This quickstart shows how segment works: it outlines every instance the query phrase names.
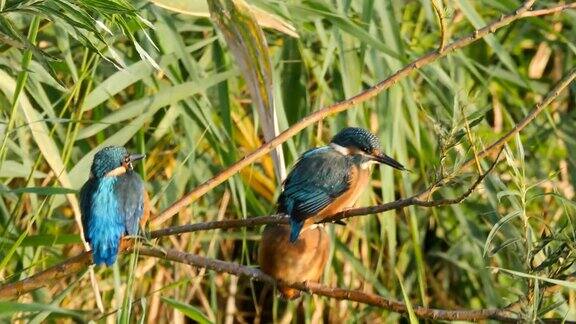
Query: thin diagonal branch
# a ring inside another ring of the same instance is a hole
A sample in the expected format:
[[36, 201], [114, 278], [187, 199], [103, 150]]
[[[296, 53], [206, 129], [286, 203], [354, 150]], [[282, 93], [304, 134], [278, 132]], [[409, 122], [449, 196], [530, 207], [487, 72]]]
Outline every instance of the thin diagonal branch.
[[[23, 280], [7, 284], [0, 286], [0, 298], [18, 297], [23, 294], [41, 287], [50, 285], [50, 283], [80, 271], [92, 263], [91, 252], [85, 252], [77, 256], [45, 270], [35, 275]], [[466, 192], [456, 198], [436, 200], [420, 200], [418, 197], [424, 196], [426, 191], [430, 191], [434, 188], [432, 186], [424, 192], [405, 199], [401, 199], [390, 203], [376, 206], [352, 209], [344, 212], [338, 213], [322, 221], [323, 222], [330, 222], [356, 216], [379, 213], [384, 211], [402, 208], [408, 206], [414, 205], [426, 207], [442, 206], [459, 203], [471, 194], [498, 162], [498, 157], [488, 170], [479, 177]], [[227, 229], [257, 226], [268, 224], [288, 224], [288, 216], [281, 215], [264, 216], [238, 220], [224, 220], [170, 227], [154, 231], [150, 233], [150, 237], [155, 238], [171, 235], [215, 229]]]
[[[374, 97], [418, 69], [435, 61], [458, 49], [462, 48], [502, 28], [523, 17], [536, 0], [529, 0], [512, 13], [494, 21], [484, 27], [445, 46], [444, 51], [433, 51], [413, 61], [386, 79], [366, 90], [350, 98], [319, 110], [304, 118], [253, 152], [194, 189], [160, 213], [156, 218], [151, 221], [151, 226], [156, 227], [169, 219], [181, 210], [214, 188], [222, 183], [245, 167], [253, 163], [268, 153], [273, 149], [286, 141], [305, 128], [329, 116], [351, 108]], [[555, 7], [551, 7], [552, 12], [558, 12], [562, 10], [553, 11]]]
[[274, 214], [276, 215], [252, 217], [244, 219], [238, 219], [214, 221], [170, 227], [153, 231], [149, 234], [151, 238], [155, 238], [186, 233], [218, 229], [229, 229], [245, 227], [252, 227], [271, 224], [289, 224], [289, 217], [283, 214]]
[[544, 99], [537, 103], [532, 111], [513, 128], [508, 132], [493, 143], [487, 148], [480, 152], [473, 158], [466, 161], [461, 167], [461, 169], [471, 166], [474, 162], [475, 158], [481, 159], [501, 148], [507, 142], [520, 132], [527, 126], [549, 105], [558, 98], [558, 97], [576, 78], [576, 67], [570, 70], [554, 87], [551, 91], [548, 92]]
[[331, 216], [324, 219], [323, 222], [332, 222], [355, 216], [374, 214], [406, 207], [414, 205], [424, 207], [437, 207], [450, 205], [459, 203], [471, 195], [488, 174], [492, 171], [498, 162], [501, 151], [500, 151], [495, 160], [491, 165], [486, 172], [478, 176], [475, 182], [469, 187], [467, 191], [455, 198], [448, 198], [437, 200], [422, 200], [422, 198], [430, 195], [443, 181], [441, 180], [427, 189], [413, 196], [388, 203], [380, 205], [346, 210]]
[[[480, 175], [467, 191], [457, 197], [437, 200], [421, 200], [421, 197], [427, 196], [439, 185], [435, 184], [422, 192], [411, 197], [397, 200], [389, 203], [373, 206], [349, 209], [327, 217], [320, 223], [328, 223], [356, 216], [369, 215], [402, 208], [409, 206], [415, 206], [430, 207], [451, 205], [459, 203], [470, 196], [487, 175], [493, 170], [498, 161], [500, 153], [487, 171]], [[251, 227], [272, 224], [289, 224], [289, 217], [282, 214], [276, 214], [276, 215], [253, 217], [245, 219], [223, 220], [169, 227], [151, 232], [149, 237], [156, 238], [172, 235], [201, 231], [217, 229], [228, 229], [244, 227]]]
[[18, 297], [29, 292], [42, 287], [51, 285], [59, 280], [81, 271], [92, 264], [91, 252], [84, 252], [80, 254], [25, 279], [16, 282], [5, 284], [0, 287], [0, 300], [2, 299]]
[[537, 10], [533, 10], [527, 11], [521, 14], [521, 17], [534, 17], [546, 15], [549, 15], [560, 12], [570, 9], [576, 9], [576, 2], [572, 2], [574, 3], [562, 4], [548, 8], [541, 9]]
[[[360, 291], [325, 286], [321, 284], [312, 282], [292, 283], [282, 283], [269, 276], [258, 269], [241, 265], [236, 263], [223, 261], [204, 257], [171, 249], [163, 250], [152, 248], [140, 248], [139, 254], [185, 264], [199, 268], [203, 268], [222, 273], [226, 273], [275, 285], [280, 284], [313, 294], [343, 300], [349, 300], [385, 309], [394, 312], [404, 314], [409, 310], [404, 303], [377, 295]], [[489, 319], [512, 322], [521, 321], [516, 314], [504, 309], [455, 310], [435, 309], [412, 305], [414, 312], [419, 318], [443, 320], [460, 320], [475, 321]]]

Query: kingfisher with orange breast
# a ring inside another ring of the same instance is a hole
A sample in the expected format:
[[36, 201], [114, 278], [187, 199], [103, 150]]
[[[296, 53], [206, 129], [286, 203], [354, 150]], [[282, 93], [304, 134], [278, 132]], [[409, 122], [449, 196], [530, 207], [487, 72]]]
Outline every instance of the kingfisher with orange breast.
[[125, 235], [137, 235], [140, 229], [145, 223], [149, 215], [148, 196], [145, 190], [143, 182], [139, 174], [134, 171], [133, 163], [144, 158], [142, 154], [131, 154], [123, 147], [112, 146], [104, 148], [95, 154], [90, 172], [90, 176], [80, 191], [80, 205], [84, 235], [92, 250], [93, 261], [97, 265], [103, 263], [109, 266], [113, 264], [122, 245], [122, 240]]
[[[263, 271], [275, 278], [287, 282], [318, 281], [328, 258], [329, 242], [325, 233], [316, 223], [331, 215], [352, 207], [360, 195], [369, 183], [372, 164], [385, 164], [400, 170], [406, 170], [403, 165], [382, 152], [379, 138], [363, 128], [350, 127], [342, 130], [332, 139], [329, 145], [312, 149], [302, 155], [284, 182], [283, 190], [278, 200], [278, 211], [290, 216], [290, 226], [282, 225], [270, 225], [265, 228], [260, 249], [260, 264]], [[297, 294], [283, 287], [281, 291], [286, 298]]]

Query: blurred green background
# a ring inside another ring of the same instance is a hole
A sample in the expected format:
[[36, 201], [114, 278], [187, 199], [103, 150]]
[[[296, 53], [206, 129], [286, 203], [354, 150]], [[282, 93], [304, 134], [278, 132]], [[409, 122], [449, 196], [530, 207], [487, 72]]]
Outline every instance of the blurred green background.
[[[0, 194], [0, 281], [20, 280], [82, 251], [72, 193], [88, 178], [90, 161], [99, 146], [117, 144], [148, 155], [138, 170], [145, 179], [156, 213], [264, 143], [262, 121], [227, 43], [210, 20], [205, 2], [102, 0], [0, 0]], [[576, 168], [576, 86], [572, 86], [504, 149], [503, 160], [477, 191], [461, 204], [438, 208], [412, 208], [349, 219], [346, 226], [327, 226], [333, 241], [329, 264], [321, 281], [327, 285], [361, 290], [404, 301], [402, 287], [412, 304], [447, 309], [503, 308], [518, 301], [515, 310], [534, 320], [547, 317], [576, 319], [576, 297], [573, 280], [576, 238], [574, 227]], [[349, 125], [368, 128], [380, 137], [385, 151], [414, 172], [404, 174], [385, 167], [375, 169], [371, 188], [364, 193], [357, 206], [370, 206], [418, 193], [439, 178], [459, 169], [459, 165], [513, 128], [576, 62], [576, 10], [552, 15], [522, 19], [473, 44], [419, 70], [371, 100], [305, 129], [282, 146], [288, 170], [306, 149], [325, 144], [340, 129]], [[271, 17], [285, 28], [265, 28], [279, 128], [283, 130], [318, 109], [350, 97], [384, 79], [404, 65], [440, 46], [439, 20], [430, 1], [321, 0], [247, 1], [258, 12], [258, 21]], [[308, 295], [297, 302], [284, 302], [259, 283], [150, 258], [125, 255], [112, 268], [98, 267], [96, 271], [106, 314], [99, 313], [88, 274], [79, 274], [23, 296], [9, 305], [0, 301], [0, 319], [30, 321], [184, 322], [187, 318], [202, 322], [397, 322], [402, 316], [374, 307]], [[272, 214], [279, 189], [272, 160], [268, 155], [201, 198], [162, 226]], [[198, 232], [154, 241], [160, 246], [255, 266], [260, 227], [237, 230]], [[520, 1], [437, 0], [450, 42], [520, 7]], [[478, 170], [468, 169], [433, 197], [456, 197], [473, 182]], [[554, 1], [536, 1], [537, 9], [558, 4]], [[558, 280], [554, 289], [546, 288], [552, 278]], [[487, 170], [489, 159], [479, 164]]]

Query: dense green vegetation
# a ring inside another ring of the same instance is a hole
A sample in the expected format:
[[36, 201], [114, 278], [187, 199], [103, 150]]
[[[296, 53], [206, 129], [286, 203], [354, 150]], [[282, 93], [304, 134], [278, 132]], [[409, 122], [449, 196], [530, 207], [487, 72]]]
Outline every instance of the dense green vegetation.
[[[0, 0], [0, 192], [0, 282], [21, 280], [82, 252], [75, 192], [88, 177], [91, 158], [100, 146], [116, 144], [148, 155], [138, 170], [145, 180], [156, 215], [187, 193], [264, 143], [261, 117], [224, 37], [207, 16], [209, 8], [200, 0], [175, 11], [176, 1], [78, 0]], [[444, 309], [503, 308], [513, 303], [513, 310], [532, 320], [548, 317], [576, 320], [575, 269], [574, 187], [576, 180], [576, 85], [570, 85], [529, 125], [507, 143], [497, 166], [463, 203], [435, 208], [415, 207], [347, 219], [347, 226], [328, 225], [333, 247], [322, 282], [328, 286], [362, 290], [411, 304]], [[413, 72], [376, 97], [308, 127], [282, 145], [287, 169], [308, 148], [323, 145], [341, 128], [354, 125], [370, 129], [381, 138], [385, 151], [413, 171], [400, 173], [386, 167], [376, 168], [371, 186], [356, 205], [371, 206], [416, 194], [444, 176], [451, 180], [430, 198], [455, 197], [468, 190], [481, 169], [487, 171], [498, 151], [461, 170], [461, 166], [520, 122], [576, 64], [576, 10], [568, 9], [554, 14], [520, 19], [475, 42]], [[389, 76], [413, 60], [439, 48], [443, 34], [449, 43], [519, 8], [521, 1], [438, 0], [436, 13], [431, 1], [317, 0], [253, 1], [247, 3], [293, 26], [298, 38], [285, 29], [265, 29], [274, 80], [273, 88], [280, 131], [284, 130], [316, 110], [353, 96]], [[0, 302], [0, 318], [36, 322], [58, 319], [179, 322], [187, 316], [199, 321], [227, 322], [278, 321], [396, 321], [405, 315], [362, 304], [309, 295], [296, 302], [283, 302], [261, 283], [136, 254], [124, 254], [112, 268], [94, 268], [106, 314], [99, 312], [88, 271], [80, 272], [13, 300]], [[279, 187], [272, 158], [267, 156], [243, 170], [184, 209], [160, 227], [224, 219], [237, 219], [273, 214]], [[260, 227], [197, 232], [150, 241], [154, 245], [255, 267]], [[536, 1], [535, 9], [559, 5], [556, 1]]]

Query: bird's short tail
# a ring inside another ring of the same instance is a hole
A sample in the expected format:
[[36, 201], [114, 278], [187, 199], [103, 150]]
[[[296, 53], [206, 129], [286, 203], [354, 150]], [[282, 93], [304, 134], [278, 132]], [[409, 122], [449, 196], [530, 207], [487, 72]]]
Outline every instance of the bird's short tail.
[[302, 221], [296, 221], [292, 219], [290, 219], [291, 230], [290, 233], [290, 242], [293, 243], [297, 240], [304, 224], [304, 222]]
[[92, 244], [93, 260], [96, 265], [99, 265], [103, 263], [109, 266], [113, 265], [116, 260], [118, 252], [119, 246], [119, 242], [111, 240], [93, 240]]

